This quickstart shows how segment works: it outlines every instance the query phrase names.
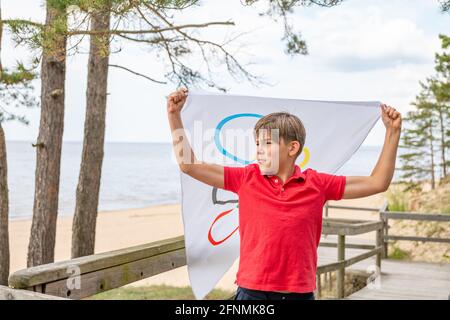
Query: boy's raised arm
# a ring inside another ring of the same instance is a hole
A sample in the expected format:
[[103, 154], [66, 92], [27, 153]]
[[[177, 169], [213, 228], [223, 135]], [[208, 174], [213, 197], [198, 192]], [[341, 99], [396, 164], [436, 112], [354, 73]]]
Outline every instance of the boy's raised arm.
[[172, 137], [174, 151], [176, 159], [181, 171], [195, 179], [212, 186], [219, 188], [224, 188], [224, 170], [223, 166], [202, 162], [197, 160], [188, 139], [184, 129], [180, 113], [187, 98], [188, 90], [184, 88], [182, 88], [170, 94], [167, 100], [167, 108], [168, 116]]
[[370, 176], [350, 176], [346, 177], [346, 183], [343, 198], [346, 199], [358, 198], [367, 196], [386, 191], [390, 184], [394, 173], [396, 157], [401, 131], [401, 114], [393, 108], [384, 104], [381, 105], [382, 120], [386, 128], [386, 131], [384, 143], [380, 156]]

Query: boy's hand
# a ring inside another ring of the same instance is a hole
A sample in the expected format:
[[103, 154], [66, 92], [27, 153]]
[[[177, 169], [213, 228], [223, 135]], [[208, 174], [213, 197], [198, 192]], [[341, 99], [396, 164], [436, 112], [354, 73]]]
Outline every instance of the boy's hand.
[[401, 124], [402, 120], [400, 112], [396, 111], [396, 109], [389, 106], [385, 104], [381, 104], [382, 120], [387, 130], [390, 129], [400, 130], [401, 128]]
[[168, 113], [176, 113], [180, 112], [186, 100], [188, 92], [188, 89], [184, 88], [181, 88], [176, 91], [170, 94], [167, 99], [167, 109]]

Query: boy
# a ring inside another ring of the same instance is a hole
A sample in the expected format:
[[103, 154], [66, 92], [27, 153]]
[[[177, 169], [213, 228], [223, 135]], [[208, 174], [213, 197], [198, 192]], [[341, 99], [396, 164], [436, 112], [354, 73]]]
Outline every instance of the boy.
[[299, 118], [286, 112], [273, 113], [265, 116], [256, 123], [254, 130], [257, 149], [257, 162], [243, 167], [232, 167], [206, 163], [197, 160], [185, 134], [180, 114], [188, 93], [187, 89], [183, 88], [169, 95], [167, 105], [168, 116], [173, 138], [174, 151], [179, 165], [182, 172], [206, 184], [237, 193], [239, 198], [240, 261], [235, 283], [238, 285], [235, 300], [269, 300], [274, 299], [313, 300], [316, 281], [317, 257], [317, 248], [320, 240], [322, 224], [322, 209], [325, 201], [364, 197], [386, 191], [389, 186], [394, 172], [396, 155], [401, 131], [401, 114], [390, 106], [380, 105], [382, 120], [386, 128], [385, 141], [377, 163], [370, 176], [341, 176], [323, 173], [310, 169], [302, 171], [295, 161], [302, 151], [306, 136], [305, 128]]

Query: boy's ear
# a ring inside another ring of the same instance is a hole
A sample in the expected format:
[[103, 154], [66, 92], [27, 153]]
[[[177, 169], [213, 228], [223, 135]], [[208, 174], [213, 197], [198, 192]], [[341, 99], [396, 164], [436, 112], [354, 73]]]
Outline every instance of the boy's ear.
[[292, 153], [293, 156], [296, 155], [299, 151], [301, 147], [301, 146], [300, 142], [296, 141], [291, 141], [290, 144], [289, 151], [290, 155]]

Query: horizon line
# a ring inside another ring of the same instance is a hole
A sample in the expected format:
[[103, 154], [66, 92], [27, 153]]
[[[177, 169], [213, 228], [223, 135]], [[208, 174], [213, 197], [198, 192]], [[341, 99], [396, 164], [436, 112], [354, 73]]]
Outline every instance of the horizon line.
[[[105, 141], [105, 143], [129, 144], [171, 144], [171, 142], [169, 141]], [[19, 140], [7, 139], [5, 140], [8, 144], [8, 142], [20, 142], [29, 143], [33, 143], [36, 141], [28, 140]], [[371, 144], [365, 145], [364, 142], [360, 145], [362, 146], [369, 147], [382, 147], [382, 144]], [[83, 141], [79, 140], [63, 140], [63, 143], [83, 143]]]

